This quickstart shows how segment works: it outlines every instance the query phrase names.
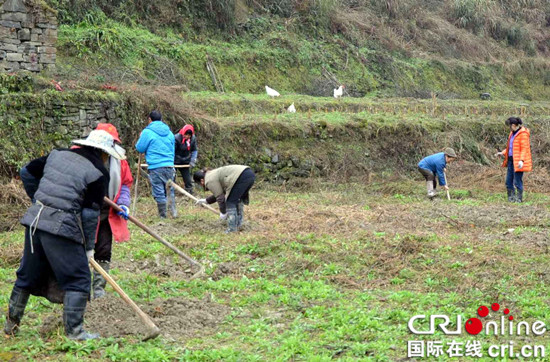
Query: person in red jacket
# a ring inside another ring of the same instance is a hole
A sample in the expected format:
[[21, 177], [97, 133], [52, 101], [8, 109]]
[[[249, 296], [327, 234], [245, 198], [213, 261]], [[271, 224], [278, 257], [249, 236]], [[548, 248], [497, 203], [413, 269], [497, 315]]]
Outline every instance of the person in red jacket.
[[[109, 272], [112, 252], [112, 243], [113, 237], [116, 242], [122, 242], [130, 240], [130, 235], [127, 223], [131, 201], [131, 195], [130, 190], [133, 183], [133, 178], [127, 160], [118, 160], [111, 156], [106, 167], [110, 175], [110, 180], [108, 188], [107, 197], [120, 206], [125, 212], [118, 212], [111, 208], [105, 203], [100, 214], [100, 219], [94, 253], [94, 258], [101, 266], [105, 271]], [[98, 272], [94, 270], [92, 288], [94, 299], [102, 297], [105, 295], [106, 280]], [[106, 123], [99, 123], [96, 128], [98, 130], [103, 130], [109, 133], [115, 141], [115, 148], [120, 154], [125, 155], [125, 151], [120, 145], [121, 143], [117, 129], [114, 125]]]
[[189, 168], [179, 168], [182, 177], [184, 181], [186, 191], [193, 194], [193, 183], [190, 170], [194, 167], [197, 161], [198, 153], [197, 141], [194, 128], [191, 124], [186, 124], [179, 132], [175, 134], [175, 156], [174, 165], [189, 165]]
[[496, 154], [504, 157], [503, 167], [507, 167], [506, 188], [507, 186], [508, 202], [523, 202], [523, 178], [524, 172], [528, 172], [532, 171], [532, 161], [530, 143], [530, 132], [527, 128], [523, 126], [523, 121], [519, 118], [515, 117], [511, 117], [506, 120], [506, 125], [510, 127], [510, 132], [506, 149]]

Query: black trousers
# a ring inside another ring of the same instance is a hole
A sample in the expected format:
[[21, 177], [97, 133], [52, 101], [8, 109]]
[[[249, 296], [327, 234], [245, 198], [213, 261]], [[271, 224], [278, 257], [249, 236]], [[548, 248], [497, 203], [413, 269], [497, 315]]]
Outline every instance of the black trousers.
[[186, 191], [192, 190], [193, 186], [193, 182], [191, 176], [190, 167], [188, 168], [179, 168], [180, 173], [184, 181], [184, 187]]
[[420, 172], [424, 177], [426, 181], [432, 181], [434, 190], [436, 189], [437, 183], [435, 175], [432, 171], [418, 167], [418, 168]]
[[84, 246], [69, 239], [48, 233], [37, 229], [32, 237], [32, 249], [28, 226], [25, 230], [25, 241], [23, 257], [19, 268], [16, 273], [17, 277], [15, 286], [28, 291], [33, 295], [44, 296], [48, 285], [48, 281], [53, 275], [62, 291], [75, 291], [85, 293], [90, 293], [91, 277]]
[[99, 227], [97, 233], [96, 243], [94, 249], [94, 259], [97, 261], [105, 261], [110, 262], [112, 253], [112, 242], [113, 236], [111, 228], [109, 222], [108, 218], [108, 214], [110, 207], [108, 207], [106, 213], [103, 209], [100, 216], [100, 220]]
[[236, 207], [239, 202], [242, 201], [246, 204], [248, 204], [249, 196], [249, 191], [253, 185], [256, 177], [253, 171], [249, 168], [246, 168], [241, 174], [235, 183], [226, 201], [228, 207]]

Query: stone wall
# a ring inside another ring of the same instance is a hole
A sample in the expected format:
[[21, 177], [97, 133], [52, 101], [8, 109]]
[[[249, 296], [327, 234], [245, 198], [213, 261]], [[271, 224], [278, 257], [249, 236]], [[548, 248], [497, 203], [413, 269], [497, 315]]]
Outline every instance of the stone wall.
[[67, 146], [67, 140], [86, 136], [96, 127], [98, 123], [112, 123], [118, 126], [121, 124], [122, 115], [117, 110], [117, 104], [112, 102], [105, 101], [101, 102], [82, 102], [60, 101], [58, 102], [53, 102], [42, 118], [46, 132], [51, 133], [56, 133], [64, 137], [56, 142], [56, 146], [60, 147]]
[[100, 122], [109, 122], [117, 125], [123, 134], [128, 134], [127, 125], [127, 116], [128, 112], [125, 99], [117, 94], [90, 91], [72, 92], [62, 92], [48, 91], [36, 93], [26, 93], [22, 92], [10, 93], [0, 96], [0, 133], [2, 141], [0, 145], [0, 177], [15, 175], [19, 167], [30, 159], [50, 152], [53, 147], [68, 147], [71, 140], [86, 136]]
[[55, 45], [57, 40], [57, 22], [55, 10], [50, 8], [40, 0], [0, 0], [0, 71], [6, 71], [11, 72], [21, 70], [37, 72], [55, 67], [56, 53]]

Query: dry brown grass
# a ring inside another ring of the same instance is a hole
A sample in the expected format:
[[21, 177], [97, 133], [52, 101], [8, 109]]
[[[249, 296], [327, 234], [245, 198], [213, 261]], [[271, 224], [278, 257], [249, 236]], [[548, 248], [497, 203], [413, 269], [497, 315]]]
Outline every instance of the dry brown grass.
[[[0, 185], [0, 232], [11, 231], [19, 225], [19, 220], [23, 213], [30, 204], [30, 202], [24, 190], [20, 181], [14, 179]], [[15, 267], [19, 262], [22, 255], [21, 244], [13, 243], [7, 243], [2, 246], [0, 254], [0, 265], [3, 267]]]
[[19, 218], [21, 217], [26, 208], [30, 205], [30, 201], [24, 190], [20, 180], [13, 179], [0, 185], [0, 231], [8, 231], [17, 226]]
[[[342, 7], [332, 15], [333, 30], [344, 33], [358, 45], [370, 40], [376, 40], [389, 50], [400, 50], [417, 56], [436, 55], [443, 60], [451, 58], [486, 62], [498, 60], [511, 61], [525, 55], [525, 48], [530, 40], [535, 42], [537, 50], [542, 57], [549, 52], [548, 43], [550, 32], [547, 28], [547, 17], [545, 11], [547, 3], [535, 1], [528, 4], [517, 5], [521, 2], [506, 1], [498, 3], [493, 1], [477, 2], [478, 9], [472, 13], [473, 18], [466, 16], [458, 18], [455, 10], [459, 2], [452, 1], [430, 2], [401, 0], [382, 2], [356, 1], [354, 6], [349, 8]], [[525, 38], [516, 48], [503, 46], [502, 34], [520, 23]]]
[[[501, 166], [502, 160], [501, 158], [493, 160], [493, 166], [484, 166], [471, 162], [458, 162], [450, 166], [449, 177], [452, 177], [451, 181], [456, 187], [473, 189], [475, 188], [491, 192], [503, 192], [507, 169]], [[550, 175], [546, 167], [535, 167], [535, 170], [524, 174], [524, 182], [527, 192], [550, 193]]]

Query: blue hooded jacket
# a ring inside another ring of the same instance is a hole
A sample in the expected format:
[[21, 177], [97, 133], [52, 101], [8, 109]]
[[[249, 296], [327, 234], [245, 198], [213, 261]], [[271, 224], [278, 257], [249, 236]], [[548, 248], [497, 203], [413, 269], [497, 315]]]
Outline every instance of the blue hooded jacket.
[[161, 121], [153, 121], [143, 130], [138, 141], [135, 146], [137, 151], [146, 155], [146, 161], [150, 170], [162, 167], [173, 167], [175, 154], [175, 139], [169, 127]]
[[424, 169], [432, 171], [436, 175], [438, 176], [440, 186], [445, 186], [446, 184], [443, 170], [446, 166], [446, 161], [444, 152], [439, 152], [441, 153], [434, 154], [426, 157], [419, 162], [418, 167]]

